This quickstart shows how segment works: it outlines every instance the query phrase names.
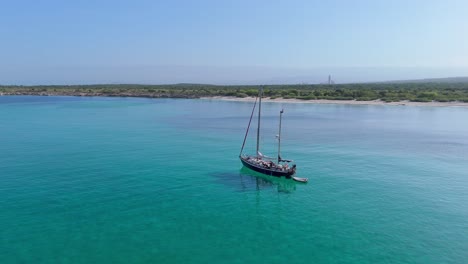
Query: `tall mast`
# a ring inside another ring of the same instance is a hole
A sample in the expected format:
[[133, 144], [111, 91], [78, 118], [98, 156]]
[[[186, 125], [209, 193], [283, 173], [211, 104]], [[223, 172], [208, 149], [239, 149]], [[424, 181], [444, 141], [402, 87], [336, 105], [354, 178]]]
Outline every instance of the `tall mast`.
[[259, 93], [259, 103], [258, 118], [257, 135], [257, 142], [256, 151], [257, 159], [259, 156], [259, 151], [260, 133], [260, 129], [261, 111], [261, 102], [263, 94], [263, 87], [261, 87]]
[[284, 111], [283, 108], [280, 112], [280, 120], [279, 125], [278, 142], [278, 164], [281, 160], [280, 153], [281, 135], [281, 127], [282, 115]]

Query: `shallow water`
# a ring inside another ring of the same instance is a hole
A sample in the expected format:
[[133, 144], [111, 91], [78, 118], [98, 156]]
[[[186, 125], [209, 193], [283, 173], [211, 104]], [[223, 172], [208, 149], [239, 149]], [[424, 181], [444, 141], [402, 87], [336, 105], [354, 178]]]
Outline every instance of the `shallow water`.
[[[261, 176], [242, 168], [238, 155], [253, 103], [206, 100], [119, 98], [42, 97], [0, 97], [0, 254], [4, 263], [286, 263], [464, 263], [468, 255], [468, 108], [450, 107], [368, 106], [263, 103], [261, 152], [275, 157], [279, 109], [284, 108], [282, 157], [294, 159], [298, 167], [297, 176], [310, 178], [308, 184]], [[250, 133], [245, 152], [254, 153], [255, 133]]]

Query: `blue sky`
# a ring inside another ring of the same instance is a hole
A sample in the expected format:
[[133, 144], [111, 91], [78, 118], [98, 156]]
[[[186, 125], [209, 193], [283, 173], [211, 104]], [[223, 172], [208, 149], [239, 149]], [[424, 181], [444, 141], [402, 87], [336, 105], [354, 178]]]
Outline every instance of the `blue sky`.
[[457, 76], [468, 76], [468, 0], [387, 1], [374, 0], [334, 1], [291, 0], [287, 1], [203, 1], [104, 1], [10, 1], [2, 0], [0, 6], [0, 84], [145, 83], [170, 83], [189, 82], [226, 84], [251, 83], [314, 83], [326, 80], [329, 73], [338, 82], [368, 81]]

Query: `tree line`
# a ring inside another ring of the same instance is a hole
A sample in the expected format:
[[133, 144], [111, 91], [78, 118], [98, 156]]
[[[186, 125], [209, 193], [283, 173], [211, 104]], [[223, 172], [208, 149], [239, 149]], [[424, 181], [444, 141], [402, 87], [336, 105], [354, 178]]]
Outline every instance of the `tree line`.
[[[457, 101], [468, 102], [468, 82], [452, 83], [441, 83], [430, 82], [426, 83], [372, 83], [338, 84], [331, 85], [323, 84], [272, 85], [262, 85], [265, 97], [276, 98], [311, 100], [323, 99], [334, 100], [356, 100], [363, 101], [380, 100], [388, 102], [408, 100], [418, 102], [428, 102], [435, 101], [442, 102]], [[115, 84], [117, 85], [64, 85], [38, 86], [0, 86], [0, 94], [7, 95], [61, 95], [84, 96], [117, 96], [140, 97], [169, 98], [194, 98], [219, 96], [250, 97], [258, 95], [259, 85], [215, 85], [193, 84], [153, 85]]]

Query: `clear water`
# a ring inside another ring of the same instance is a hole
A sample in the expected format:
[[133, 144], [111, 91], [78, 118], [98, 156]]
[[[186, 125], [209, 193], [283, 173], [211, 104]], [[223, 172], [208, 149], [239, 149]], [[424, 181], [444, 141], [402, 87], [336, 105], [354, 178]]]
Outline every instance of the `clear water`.
[[[279, 109], [284, 108], [282, 157], [294, 159], [298, 166], [298, 176], [310, 178], [308, 184], [296, 183], [290, 180], [262, 177], [242, 168], [238, 157], [252, 103], [205, 100], [53, 97], [0, 97], [0, 253], [2, 263], [466, 263], [468, 251], [468, 108], [450, 108], [391, 106], [365, 106], [265, 103], [262, 136], [262, 152], [274, 157]], [[245, 151], [253, 153], [255, 136], [252, 132]]]

